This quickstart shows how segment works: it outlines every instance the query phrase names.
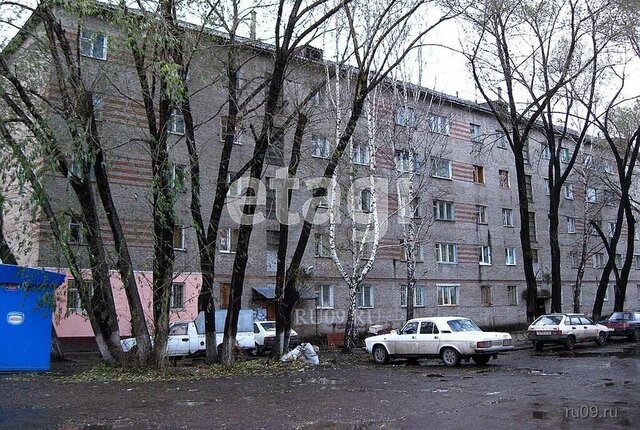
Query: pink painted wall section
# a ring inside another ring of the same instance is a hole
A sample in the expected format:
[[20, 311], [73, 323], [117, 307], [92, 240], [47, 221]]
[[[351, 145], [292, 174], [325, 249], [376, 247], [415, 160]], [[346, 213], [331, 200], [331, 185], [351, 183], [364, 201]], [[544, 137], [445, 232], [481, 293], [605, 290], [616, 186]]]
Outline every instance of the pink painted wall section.
[[[67, 280], [56, 291], [56, 304], [53, 319], [58, 337], [94, 337], [93, 331], [85, 313], [80, 310], [69, 309], [67, 301], [68, 301], [67, 281], [73, 278], [68, 270], [53, 270], [67, 275]], [[201, 273], [177, 274], [173, 282], [184, 284], [184, 306], [180, 309], [171, 310], [170, 321], [193, 320], [197, 315], [197, 298], [202, 282]], [[115, 303], [119, 322], [120, 334], [123, 338], [131, 335], [130, 313], [128, 303], [121, 279], [117, 272], [111, 272], [111, 280]], [[135, 272], [136, 280], [144, 308], [147, 321], [152, 327], [152, 272]], [[85, 278], [90, 280], [90, 271]]]

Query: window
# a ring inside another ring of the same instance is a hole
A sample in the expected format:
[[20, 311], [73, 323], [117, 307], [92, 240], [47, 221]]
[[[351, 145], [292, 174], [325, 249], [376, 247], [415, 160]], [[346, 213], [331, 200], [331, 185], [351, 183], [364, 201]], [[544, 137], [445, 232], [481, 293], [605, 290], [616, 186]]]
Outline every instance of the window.
[[597, 203], [598, 199], [598, 194], [596, 189], [591, 187], [587, 187], [586, 190], [586, 201], [590, 203]]
[[413, 108], [409, 107], [398, 107], [396, 114], [396, 124], [400, 126], [407, 126], [414, 127], [417, 122], [415, 112]]
[[276, 190], [273, 177], [266, 177], [266, 184], [265, 215], [267, 219], [276, 219], [276, 214], [277, 210], [276, 203]]
[[486, 206], [478, 205], [476, 205], [476, 223], [479, 224], [487, 224], [486, 210], [487, 208]]
[[103, 33], [98, 32], [85, 29], [81, 29], [80, 34], [80, 55], [87, 57], [103, 60], [107, 60], [107, 36]]
[[569, 255], [569, 259], [571, 264], [571, 268], [577, 269], [579, 266], [579, 260], [578, 253], [574, 252], [570, 252]]
[[594, 219], [590, 221], [590, 226], [589, 226], [591, 233], [591, 235], [598, 236], [598, 233], [594, 225], [593, 224], [597, 225], [601, 231], [602, 229], [602, 221], [597, 219]]
[[481, 184], [485, 184], [485, 177], [484, 166], [474, 165], [473, 179], [474, 183]]
[[93, 116], [97, 122], [98, 121], [101, 120], [103, 115], [104, 103], [102, 96], [98, 94], [92, 92], [91, 97], [93, 113]]
[[413, 219], [418, 219], [421, 217], [420, 208], [420, 198], [416, 196], [417, 197], [414, 197], [410, 203], [410, 213]]
[[310, 101], [313, 106], [322, 106], [324, 105], [325, 97], [324, 92], [321, 88], [313, 94]]
[[177, 164], [173, 163], [171, 167], [171, 185], [172, 189], [178, 192], [185, 190], [186, 166], [181, 164]]
[[315, 255], [317, 257], [330, 257], [331, 255], [328, 236], [323, 234], [317, 233], [314, 235]]
[[[243, 137], [243, 132], [242, 127], [237, 123], [233, 131], [234, 135], [233, 144], [242, 145]], [[220, 118], [221, 132], [221, 140], [223, 144], [225, 143], [226, 131], [227, 124], [228, 118], [224, 116]]]
[[640, 255], [634, 255], [635, 267], [636, 270], [640, 270]]
[[432, 158], [431, 161], [432, 176], [437, 178], [452, 179], [452, 170], [451, 161], [446, 159], [438, 158]]
[[370, 189], [363, 189], [360, 193], [360, 202], [361, 210], [364, 212], [368, 213], [372, 212], [372, 193]]
[[499, 170], [499, 186], [502, 188], [510, 188], [509, 172], [505, 170]]
[[397, 171], [406, 173], [411, 172], [412, 166], [411, 154], [409, 150], [396, 150], [395, 155], [396, 167]]
[[505, 249], [505, 264], [511, 266], [516, 265], [516, 251], [515, 247], [508, 247], [506, 248]]
[[430, 114], [428, 118], [430, 131], [436, 133], [447, 135], [449, 134], [449, 119], [444, 116], [434, 114]]
[[600, 252], [593, 254], [592, 261], [593, 268], [600, 268], [604, 267], [604, 254]]
[[228, 196], [237, 197], [242, 195], [241, 191], [240, 181], [238, 180], [234, 181], [233, 183], [231, 182], [232, 178], [236, 176], [237, 172], [229, 172], [228, 171], [227, 176]]
[[[75, 154], [72, 159], [69, 171], [72, 175], [83, 180], [86, 176], [91, 181], [95, 180], [95, 170], [93, 162], [86, 157], [80, 154]], [[85, 175], [85, 171], [88, 171], [88, 176]]]
[[79, 218], [72, 216], [69, 223], [69, 243], [81, 244], [85, 243], [85, 227], [83, 222]]
[[528, 139], [523, 142], [523, 147], [522, 151], [523, 161], [525, 164], [530, 164], [529, 142], [529, 140]]
[[640, 240], [640, 229], [636, 228], [635, 231], [634, 236], [636, 237], [633, 239], [637, 240]]
[[313, 144], [313, 151], [312, 156], [319, 158], [328, 158], [330, 154], [329, 142], [326, 137], [322, 136], [318, 136], [314, 135], [312, 138]]
[[496, 130], [496, 137], [497, 135], [496, 142], [496, 146], [501, 149], [507, 149], [508, 144], [508, 140], [506, 134], [501, 130]]
[[177, 225], [174, 227], [173, 238], [173, 250], [186, 250], [185, 232], [186, 230], [184, 225]]
[[185, 283], [172, 283], [169, 301], [169, 305], [171, 310], [175, 310], [184, 309], [184, 301]]
[[480, 246], [479, 251], [479, 264], [482, 265], [491, 265], [491, 247], [489, 246]]
[[370, 150], [369, 145], [361, 142], [355, 142], [353, 146], [353, 156], [352, 163], [360, 165], [369, 165], [370, 161]]
[[561, 149], [561, 162], [566, 163], [568, 163], [569, 162], [571, 158], [571, 154], [569, 148], [563, 147]]
[[454, 243], [436, 243], [436, 250], [437, 262], [443, 264], [457, 264], [457, 245]]
[[472, 123], [470, 123], [470, 140], [473, 142], [477, 143], [481, 141], [481, 129], [480, 125]]
[[548, 160], [551, 158], [551, 154], [549, 146], [545, 144], [541, 144], [541, 155], [542, 159]]
[[443, 284], [439, 285], [437, 284], [436, 286], [438, 302], [438, 306], [453, 306], [458, 305], [458, 285], [451, 285]]
[[539, 260], [538, 255], [538, 250], [536, 249], [531, 249], [531, 256], [532, 264], [534, 272], [538, 272], [540, 268]]
[[433, 215], [435, 220], [451, 221], [455, 221], [454, 203], [449, 201], [435, 200], [433, 206]]
[[507, 295], [508, 303], [510, 306], [514, 306], [518, 305], [518, 295], [517, 286], [507, 286]]
[[[419, 286], [415, 285], [413, 289], [413, 303], [414, 307], [425, 307], [426, 286]], [[401, 307], [407, 307], [407, 286], [401, 286]]]
[[573, 184], [566, 184], [564, 187], [564, 195], [566, 200], [573, 200], [574, 198], [573, 188]]
[[513, 227], [513, 210], [509, 208], [503, 208], [502, 210], [503, 226], [506, 227]]
[[267, 249], [272, 250], [277, 250], [279, 245], [280, 234], [280, 230], [266, 230], [266, 245]]
[[316, 287], [317, 297], [317, 305], [319, 309], [333, 309], [334, 306], [333, 301], [333, 286], [329, 285], [319, 285]]
[[566, 219], [567, 225], [567, 233], [576, 233], [576, 222], [575, 218], [571, 217], [567, 217]]
[[81, 302], [79, 289], [75, 279], [68, 279], [67, 282], [67, 313], [82, 313], [83, 309]]
[[481, 293], [481, 302], [482, 306], [491, 306], [492, 304], [492, 294], [491, 287], [492, 286], [484, 285], [480, 287]]
[[551, 186], [550, 182], [548, 178], [544, 178], [543, 180], [545, 185], [545, 194], [548, 196], [550, 196], [551, 192]]
[[269, 140], [269, 145], [265, 153], [265, 162], [270, 165], [283, 166], [284, 164], [284, 129], [280, 128], [274, 128]]
[[[637, 297], [640, 302], [640, 284], [638, 284], [637, 287]], [[636, 316], [638, 315], [637, 313]]]
[[525, 186], [528, 202], [531, 203], [534, 201], [534, 197], [532, 187], [532, 179], [531, 175], [525, 175], [524, 182], [525, 182]]
[[536, 217], [534, 212], [529, 212], [529, 231], [530, 241], [535, 242], [537, 242], [537, 234]]
[[356, 290], [356, 304], [358, 308], [374, 308], [374, 296], [373, 287], [370, 285], [359, 285]]
[[183, 113], [178, 109], [173, 108], [171, 112], [169, 119], [167, 123], [167, 129], [168, 133], [178, 135], [183, 135], [185, 132], [185, 125]]
[[[424, 256], [423, 247], [422, 243], [414, 242], [413, 247], [413, 257], [416, 262], [420, 262], [424, 261]], [[401, 238], [400, 242], [401, 252], [401, 261], [407, 261], [407, 251], [408, 243], [406, 246]]]
[[616, 229], [616, 223], [614, 222], [609, 222], [607, 223], [608, 227], [608, 235], [609, 237], [613, 237], [614, 234]]
[[621, 267], [622, 265], [622, 254], [618, 253], [615, 256], [615, 263], [617, 267]]
[[615, 195], [613, 191], [609, 190], [603, 190], [602, 192], [603, 200], [604, 204], [610, 206], [614, 205], [615, 201]]
[[239, 233], [239, 229], [225, 228], [220, 229], [220, 252], [225, 253], [234, 253], [236, 252]]

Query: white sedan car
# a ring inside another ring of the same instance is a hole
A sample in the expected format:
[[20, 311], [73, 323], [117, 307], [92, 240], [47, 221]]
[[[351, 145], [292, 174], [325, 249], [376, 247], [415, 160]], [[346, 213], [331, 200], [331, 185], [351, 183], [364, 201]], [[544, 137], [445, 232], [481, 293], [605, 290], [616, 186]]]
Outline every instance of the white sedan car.
[[508, 351], [513, 348], [511, 335], [507, 333], [491, 332], [483, 332], [472, 320], [461, 317], [427, 317], [409, 320], [400, 331], [393, 331], [389, 334], [370, 337], [365, 340], [367, 352], [373, 354], [374, 361], [379, 364], [384, 364], [391, 358], [402, 358], [415, 359], [440, 357], [445, 365], [450, 367], [459, 365], [462, 359], [466, 361], [472, 359], [477, 364], [482, 365], [487, 364], [491, 357], [497, 358], [498, 353]]
[[551, 314], [541, 316], [534, 321], [528, 328], [528, 336], [537, 351], [542, 350], [545, 344], [563, 344], [566, 350], [573, 350], [576, 343], [592, 341], [601, 346], [606, 344], [610, 329], [604, 325], [595, 323], [584, 314]]

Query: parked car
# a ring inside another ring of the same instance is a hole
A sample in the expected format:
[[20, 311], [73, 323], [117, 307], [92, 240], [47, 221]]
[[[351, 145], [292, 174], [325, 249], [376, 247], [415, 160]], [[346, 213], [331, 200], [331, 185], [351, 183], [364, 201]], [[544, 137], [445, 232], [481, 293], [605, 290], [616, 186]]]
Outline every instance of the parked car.
[[477, 364], [482, 365], [487, 364], [491, 357], [497, 358], [498, 353], [509, 351], [513, 348], [511, 334], [494, 332], [483, 332], [472, 320], [461, 317], [428, 317], [409, 320], [399, 332], [394, 330], [390, 333], [371, 337], [365, 339], [367, 352], [372, 354], [375, 362], [379, 364], [387, 363], [390, 358], [406, 358], [410, 359], [433, 358], [441, 358], [445, 366], [451, 367], [459, 365], [463, 359], [467, 362], [470, 358]]
[[614, 312], [608, 319], [598, 322], [609, 328], [609, 336], [625, 336], [634, 341], [640, 341], [640, 312], [636, 311], [631, 312], [629, 311], [623, 311], [621, 312]]
[[609, 328], [603, 325], [595, 323], [584, 314], [550, 314], [541, 316], [534, 321], [528, 328], [528, 337], [533, 343], [536, 350], [542, 350], [545, 344], [563, 344], [566, 350], [573, 350], [577, 342], [584, 342], [593, 341], [599, 346], [605, 345], [609, 334]]
[[[177, 357], [190, 356], [204, 354], [206, 350], [204, 324], [204, 312], [200, 312], [197, 318], [192, 321], [181, 321], [172, 323], [169, 327], [167, 343], [167, 357]], [[253, 330], [251, 330], [253, 318], [253, 310], [240, 310], [236, 340], [237, 348], [243, 350], [253, 350], [255, 343]], [[224, 319], [226, 316], [226, 310], [220, 310], [216, 312], [216, 344], [219, 351], [222, 345], [223, 337]], [[136, 346], [136, 338], [122, 339], [121, 344], [124, 352], [128, 352]]]
[[[273, 349], [276, 335], [276, 321], [255, 321], [253, 327], [254, 327], [255, 347], [255, 352], [259, 355], [268, 350]], [[292, 329], [290, 335], [289, 347], [294, 347], [299, 344], [298, 333]]]

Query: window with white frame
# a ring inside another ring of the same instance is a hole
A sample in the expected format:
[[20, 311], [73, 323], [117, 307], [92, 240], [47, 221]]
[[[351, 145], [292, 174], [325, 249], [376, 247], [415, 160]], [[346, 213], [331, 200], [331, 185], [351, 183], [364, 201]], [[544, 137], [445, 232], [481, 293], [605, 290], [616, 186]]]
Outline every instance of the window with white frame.
[[470, 123], [470, 140], [473, 142], [477, 143], [481, 141], [481, 128], [480, 124]]
[[319, 309], [333, 309], [334, 305], [334, 301], [333, 286], [331, 285], [316, 285], [317, 301], [317, 305]]
[[537, 242], [537, 229], [536, 216], [534, 212], [529, 212], [529, 237], [531, 242]]
[[509, 208], [502, 208], [502, 212], [503, 224], [504, 227], [513, 227], [513, 210]]
[[417, 123], [416, 115], [414, 109], [410, 107], [401, 106], [396, 109], [396, 124], [400, 126], [405, 126], [414, 127]]
[[439, 306], [455, 306], [459, 304], [458, 289], [460, 285], [444, 284], [436, 284], [437, 298]]
[[534, 272], [536, 273], [539, 271], [540, 267], [538, 254], [538, 250], [536, 249], [531, 249], [531, 259]]
[[186, 250], [186, 229], [184, 225], [175, 225], [173, 233], [173, 249], [182, 251]]
[[516, 265], [516, 248], [514, 247], [506, 247], [505, 250], [505, 264], [511, 266]]
[[573, 188], [573, 184], [566, 184], [564, 187], [564, 193], [565, 199], [569, 200], [573, 200], [574, 198]]
[[449, 134], [449, 118], [445, 116], [433, 114], [429, 114], [428, 118], [429, 126], [430, 131], [436, 133], [447, 135]]
[[579, 260], [578, 253], [576, 252], [570, 252], [569, 255], [569, 259], [571, 267], [575, 269], [578, 268], [580, 259]]
[[237, 248], [238, 238], [239, 234], [239, 230], [230, 228], [221, 228], [220, 231], [220, 252], [225, 253], [235, 253]]
[[602, 190], [602, 193], [603, 201], [606, 205], [610, 206], [614, 205], [616, 197], [614, 192], [610, 190]]
[[637, 284], [637, 298], [639, 302], [640, 300], [640, 284]]
[[173, 108], [171, 112], [167, 125], [167, 131], [171, 134], [180, 135], [184, 135], [185, 131], [185, 125], [183, 113], [178, 109]]
[[184, 305], [185, 285], [184, 283], [172, 283], [170, 294], [169, 303], [171, 310], [177, 310], [184, 309]]
[[529, 145], [529, 141], [528, 139], [523, 142], [522, 156], [523, 154], [523, 162], [526, 164], [530, 164], [530, 158]]
[[507, 149], [508, 145], [508, 142], [506, 134], [501, 130], [496, 130], [496, 144], [497, 148], [503, 149]]
[[492, 290], [490, 285], [481, 285], [480, 287], [481, 299], [481, 305], [484, 306], [490, 306], [493, 304], [492, 301]]
[[354, 142], [353, 147], [353, 156], [352, 160], [353, 164], [364, 165], [369, 165], [370, 161], [370, 149], [368, 144], [361, 142]]
[[412, 168], [412, 159], [411, 154], [409, 150], [395, 150], [395, 157], [396, 167], [397, 171], [405, 173], [411, 172]]
[[614, 222], [609, 222], [607, 223], [608, 227], [608, 235], [609, 237], [613, 237], [614, 234], [616, 229], [616, 223]]
[[373, 208], [372, 207], [372, 193], [371, 189], [366, 188], [360, 191], [360, 208], [362, 212], [368, 213], [372, 212]]
[[541, 158], [547, 160], [548, 160], [551, 158], [551, 154], [550, 150], [549, 145], [545, 144], [541, 144]]
[[240, 182], [239, 180], [232, 182], [230, 181], [235, 177], [237, 173], [235, 172], [228, 172], [227, 175], [228, 196], [235, 197], [242, 196]]
[[171, 168], [171, 185], [172, 189], [178, 192], [185, 190], [186, 171], [186, 166], [182, 164], [172, 163]]
[[362, 284], [357, 287], [356, 292], [356, 304], [358, 308], [374, 308], [374, 291], [372, 285], [362, 285]]
[[69, 223], [69, 242], [76, 244], [81, 244], [85, 243], [85, 227], [84, 223], [79, 217], [71, 216]]
[[532, 176], [530, 175], [525, 175], [524, 180], [527, 197], [529, 203], [533, 203], [534, 201], [534, 196], [532, 186]]
[[452, 179], [452, 165], [451, 160], [440, 158], [431, 158], [431, 173], [433, 177], [437, 178], [448, 179]]
[[[426, 287], [424, 286], [415, 285], [413, 289], [413, 303], [414, 307], [424, 307], [425, 305], [426, 291]], [[401, 286], [401, 307], [407, 307], [407, 292], [408, 290], [407, 286]]]
[[107, 60], [107, 36], [103, 33], [82, 28], [80, 32], [80, 55], [83, 56], [103, 60]]
[[566, 217], [567, 227], [567, 233], [576, 233], [576, 222], [575, 218], [571, 217]]
[[75, 279], [68, 279], [66, 286], [66, 295], [67, 301], [66, 306], [67, 314], [74, 313], [82, 313], [83, 309], [81, 302], [79, 289]]
[[450, 221], [455, 221], [455, 216], [454, 203], [450, 201], [435, 200], [433, 206], [433, 215], [435, 220]]
[[319, 233], [314, 234], [314, 255], [317, 257], [330, 257], [331, 255], [330, 247], [329, 242], [329, 238], [327, 235]]
[[436, 252], [437, 262], [443, 264], [457, 264], [457, 243], [436, 243]]
[[616, 253], [615, 258], [615, 263], [617, 267], [621, 267], [622, 266], [622, 262], [623, 258], [622, 254], [618, 253]]
[[312, 136], [313, 148], [312, 156], [319, 158], [328, 158], [330, 154], [329, 141], [325, 136], [317, 135]]
[[[413, 259], [417, 262], [424, 262], [424, 248], [422, 243], [418, 242], [414, 242], [412, 247]], [[400, 239], [401, 261], [407, 261], [407, 249], [409, 244], [405, 245], [403, 239]]]
[[571, 153], [569, 149], [570, 148], [562, 147], [561, 150], [561, 162], [566, 163], [567, 163], [570, 161], [571, 157]]
[[421, 217], [420, 204], [420, 197], [415, 196], [411, 201], [409, 206], [411, 218], [418, 219]]
[[479, 264], [482, 265], [491, 265], [491, 247], [489, 246], [480, 246], [479, 249]]
[[634, 255], [635, 268], [636, 270], [640, 270], [640, 255]]
[[508, 303], [510, 306], [514, 306], [518, 305], [518, 293], [517, 286], [507, 286], [507, 297]]
[[604, 266], [604, 254], [600, 252], [596, 253], [594, 253], [592, 257], [592, 264], [593, 268], [603, 268]]
[[544, 183], [545, 193], [548, 196], [550, 196], [551, 192], [551, 184], [549, 179], [547, 178], [543, 178]]
[[103, 116], [104, 104], [103, 98], [100, 94], [92, 93], [91, 96], [93, 115], [96, 121], [100, 121], [101, 120]]
[[487, 207], [482, 205], [476, 205], [476, 223], [479, 224], [487, 224]]
[[597, 203], [598, 199], [598, 194], [596, 189], [591, 187], [586, 187], [586, 193], [585, 191], [586, 200], [587, 202], [592, 203]]
[[506, 170], [499, 170], [499, 186], [502, 188], [510, 188], [510, 183], [509, 172]]

